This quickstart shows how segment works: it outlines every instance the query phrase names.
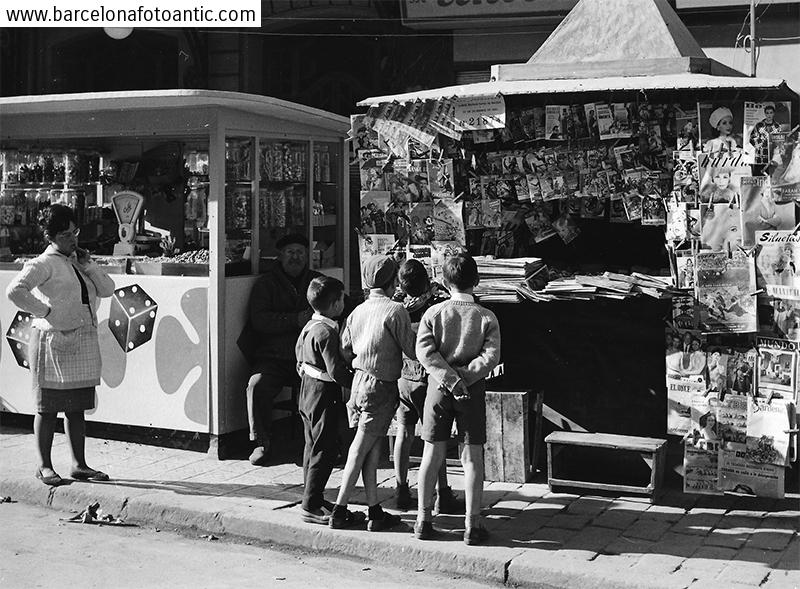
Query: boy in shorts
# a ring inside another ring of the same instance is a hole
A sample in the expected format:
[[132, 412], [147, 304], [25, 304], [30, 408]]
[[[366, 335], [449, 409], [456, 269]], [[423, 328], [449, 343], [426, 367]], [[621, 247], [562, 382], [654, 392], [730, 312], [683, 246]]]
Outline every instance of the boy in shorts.
[[[428, 376], [421, 364], [417, 361], [404, 356], [401, 377], [398, 383], [400, 403], [397, 412], [397, 432], [394, 449], [394, 462], [396, 478], [396, 505], [398, 509], [406, 510], [413, 504], [407, 480], [409, 465], [410, 448], [414, 438], [415, 426], [423, 414], [424, 402], [427, 390]], [[414, 259], [408, 259], [402, 265], [398, 273], [400, 292], [404, 305], [410, 316], [413, 330], [417, 331], [421, 317], [430, 307], [446, 300], [446, 293], [442, 293], [437, 286], [431, 284], [426, 270], [422, 263]], [[463, 514], [465, 509], [464, 503], [457, 498], [447, 484], [446, 462], [444, 460], [438, 473], [437, 492], [434, 511], [446, 514]]]
[[303, 424], [305, 441], [303, 458], [304, 480], [304, 491], [302, 505], [302, 520], [308, 523], [327, 525], [334, 505], [324, 499], [324, 490], [338, 456], [337, 429], [337, 410], [342, 402], [342, 388], [350, 388], [352, 381], [352, 375], [347, 362], [341, 354], [339, 328], [335, 319], [342, 314], [344, 307], [344, 285], [336, 279], [326, 276], [319, 276], [311, 281], [307, 290], [307, 299], [315, 313], [301, 331], [295, 346], [298, 373], [302, 379], [298, 405]]
[[472, 293], [479, 280], [476, 261], [467, 254], [457, 254], [446, 259], [443, 265], [444, 282], [451, 294], [451, 298], [428, 309], [421, 319], [416, 346], [417, 357], [429, 375], [422, 425], [422, 438], [425, 442], [419, 478], [418, 518], [413, 530], [416, 537], [424, 540], [434, 538], [436, 533], [432, 525], [432, 496], [436, 475], [445, 456], [453, 421], [456, 421], [459, 438], [463, 438], [461, 458], [465, 476], [466, 511], [464, 541], [469, 545], [484, 543], [490, 534], [480, 523], [480, 513], [484, 475], [483, 449], [486, 439], [485, 404], [485, 379], [500, 361], [500, 330], [496, 315], [475, 302]]
[[391, 300], [396, 288], [398, 266], [392, 257], [377, 255], [366, 259], [362, 271], [365, 285], [370, 289], [367, 299], [353, 311], [347, 320], [342, 335], [342, 349], [344, 357], [351, 361], [355, 371], [348, 408], [350, 423], [357, 431], [350, 447], [336, 504], [329, 520], [330, 528], [345, 528], [357, 523], [346, 508], [361, 473], [368, 505], [367, 531], [381, 531], [398, 525], [401, 521], [398, 516], [384, 512], [378, 501], [377, 490], [377, 470], [382, 450], [382, 442], [398, 404], [398, 380], [401, 374], [403, 353], [415, 359], [415, 337], [409, 316], [403, 305]]

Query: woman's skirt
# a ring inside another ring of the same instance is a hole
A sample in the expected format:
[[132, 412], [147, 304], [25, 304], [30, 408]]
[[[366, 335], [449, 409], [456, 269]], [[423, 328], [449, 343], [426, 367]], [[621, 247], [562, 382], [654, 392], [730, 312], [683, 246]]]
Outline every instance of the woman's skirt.
[[88, 325], [69, 332], [43, 332], [37, 329], [32, 329], [29, 345], [29, 364], [32, 375], [32, 387], [36, 403], [37, 412], [45, 413], [85, 411], [95, 408], [95, 387], [99, 382], [101, 364], [96, 326]]

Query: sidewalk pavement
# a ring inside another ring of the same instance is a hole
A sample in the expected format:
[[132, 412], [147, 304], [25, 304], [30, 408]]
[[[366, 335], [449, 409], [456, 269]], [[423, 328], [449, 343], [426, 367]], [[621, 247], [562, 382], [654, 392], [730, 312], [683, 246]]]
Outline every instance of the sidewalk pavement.
[[[246, 460], [220, 461], [204, 453], [89, 438], [86, 445], [90, 465], [110, 473], [111, 483], [69, 482], [54, 489], [33, 478], [36, 463], [33, 434], [25, 430], [0, 426], [0, 496], [64, 511], [79, 511], [97, 500], [104, 511], [134, 523], [160, 528], [184, 527], [216, 535], [319, 551], [407, 568], [434, 570], [499, 584], [537, 588], [621, 588], [784, 589], [800, 587], [800, 498], [796, 493], [781, 500], [734, 497], [700, 497], [668, 490], [655, 506], [639, 497], [606, 497], [549, 492], [546, 484], [486, 483], [483, 508], [492, 537], [485, 546], [467, 546], [462, 542], [463, 516], [437, 516], [435, 526], [445, 532], [443, 540], [419, 541], [411, 533], [416, 511], [401, 513], [405, 526], [389, 532], [373, 533], [362, 530], [334, 530], [300, 521], [299, 504], [302, 492], [302, 468], [291, 462], [253, 468]], [[64, 434], [56, 434], [52, 456], [57, 473], [69, 474], [70, 456]], [[384, 506], [393, 511], [394, 478], [391, 469], [379, 470], [380, 496]], [[463, 489], [462, 471], [449, 467], [450, 481], [455, 490]], [[333, 499], [342, 475], [338, 468], [330, 479], [328, 499]], [[354, 500], [350, 508], [363, 508], [363, 491]], [[412, 469], [410, 483], [415, 484], [416, 469]]]

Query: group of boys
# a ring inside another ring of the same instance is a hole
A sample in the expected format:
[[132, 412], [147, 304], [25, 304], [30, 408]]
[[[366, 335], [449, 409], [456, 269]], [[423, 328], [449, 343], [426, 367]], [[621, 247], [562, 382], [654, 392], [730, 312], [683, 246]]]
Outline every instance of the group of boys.
[[[483, 447], [486, 437], [484, 380], [498, 364], [500, 355], [500, 329], [494, 313], [476, 303], [471, 292], [478, 282], [477, 264], [471, 256], [459, 253], [444, 260], [442, 275], [450, 298], [444, 298], [429, 280], [425, 268], [417, 260], [407, 260], [400, 268], [392, 257], [377, 255], [366, 260], [361, 271], [370, 294], [348, 317], [340, 333], [336, 319], [344, 310], [344, 286], [332, 277], [317, 277], [310, 283], [306, 297], [315, 312], [297, 340], [295, 351], [302, 381], [299, 404], [305, 435], [302, 520], [339, 529], [366, 523], [367, 531], [382, 531], [401, 524], [399, 516], [384, 511], [378, 500], [377, 470], [385, 436], [396, 413], [399, 422], [395, 458], [398, 509], [408, 509], [412, 501], [407, 480], [409, 453], [416, 423], [421, 417], [421, 434], [424, 444], [418, 487], [418, 514], [413, 533], [421, 540], [434, 539], [438, 533], [433, 527], [434, 489], [439, 481], [436, 503], [439, 513], [465, 513], [464, 541], [470, 545], [484, 543], [490, 535], [479, 519], [483, 484]], [[350, 426], [357, 429], [345, 463], [341, 485], [335, 504], [325, 500], [324, 491], [337, 457], [337, 405], [345, 401]], [[454, 420], [457, 428], [465, 479], [465, 505], [458, 500], [447, 485], [445, 459]], [[348, 510], [348, 502], [361, 475], [368, 507], [368, 514]]]

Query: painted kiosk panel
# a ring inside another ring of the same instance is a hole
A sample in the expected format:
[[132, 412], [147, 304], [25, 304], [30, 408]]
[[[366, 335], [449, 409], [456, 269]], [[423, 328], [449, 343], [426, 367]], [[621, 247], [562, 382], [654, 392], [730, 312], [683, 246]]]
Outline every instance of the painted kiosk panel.
[[[98, 388], [95, 410], [86, 413], [88, 421], [199, 433], [216, 449], [215, 438], [247, 427], [244, 388], [250, 370], [236, 342], [246, 322], [248, 298], [260, 267], [274, 255], [274, 242], [282, 232], [303, 231], [312, 243], [320, 244], [309, 251], [309, 264], [348, 283], [347, 209], [342, 196], [347, 193], [343, 142], [350, 122], [344, 117], [269, 97], [205, 90], [167, 90], [0, 98], [0, 147], [4, 155], [2, 202], [15, 203], [40, 193], [53, 202], [70, 193], [70, 203], [81, 207], [84, 234], [101, 233], [92, 223], [108, 209], [113, 193], [95, 177], [80, 189], [85, 198], [76, 202], [68, 173], [59, 183], [43, 184], [41, 178], [23, 178], [12, 172], [11, 155], [73, 153], [83, 149], [99, 155], [98, 166], [141, 161], [142, 155], [169, 146], [182, 160], [183, 183], [171, 198], [148, 197], [140, 228], [192, 226], [203, 264], [169, 264], [169, 259], [152, 262], [142, 256], [104, 259], [98, 252], [111, 254], [110, 245], [94, 251], [107, 267], [116, 285], [114, 297], [102, 300], [99, 308], [99, 336], [103, 361], [102, 384]], [[4, 296], [0, 300], [0, 412], [33, 414], [24, 340], [27, 320]], [[280, 150], [290, 143], [305, 155], [294, 162], [297, 167], [292, 188], [302, 215], [293, 226], [272, 216], [264, 218], [263, 196], [277, 179], [263, 172], [266, 167], [263, 155], [273, 146]], [[36, 206], [34, 199], [25, 214], [11, 219], [4, 235], [25, 236], [28, 249], [0, 244], [0, 291], [4, 292], [26, 257], [38, 254], [33, 230]], [[205, 168], [186, 181], [187, 154], [199, 154]], [[243, 140], [250, 164], [243, 174], [234, 155]], [[186, 201], [205, 194], [197, 222]], [[163, 171], [155, 169], [140, 175], [144, 182], [158, 182]]]

